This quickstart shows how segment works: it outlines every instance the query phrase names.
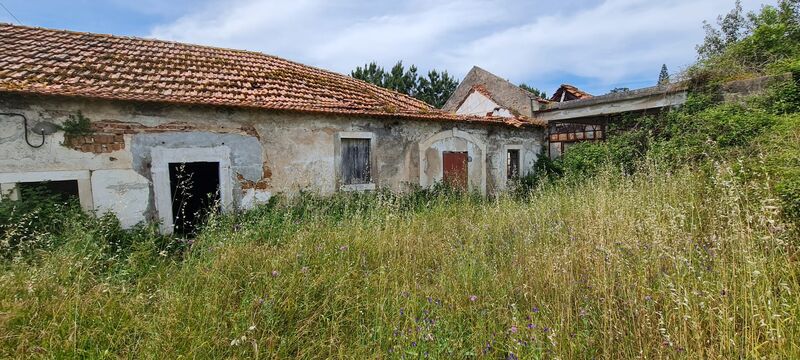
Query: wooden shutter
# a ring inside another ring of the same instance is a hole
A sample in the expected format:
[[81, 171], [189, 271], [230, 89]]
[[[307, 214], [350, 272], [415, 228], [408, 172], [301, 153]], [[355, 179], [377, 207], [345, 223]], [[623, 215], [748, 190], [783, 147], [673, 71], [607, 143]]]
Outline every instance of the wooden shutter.
[[344, 185], [363, 184], [367, 184], [372, 182], [370, 165], [370, 139], [356, 139], [342, 138], [341, 143], [342, 150], [341, 165], [342, 182]]

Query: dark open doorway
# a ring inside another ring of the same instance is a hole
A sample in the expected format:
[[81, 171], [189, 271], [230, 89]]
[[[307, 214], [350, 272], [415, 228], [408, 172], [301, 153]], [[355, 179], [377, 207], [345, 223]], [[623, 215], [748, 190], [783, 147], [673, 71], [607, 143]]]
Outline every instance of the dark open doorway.
[[169, 163], [169, 170], [174, 230], [176, 234], [184, 236], [195, 236], [199, 227], [206, 219], [210, 213], [219, 211], [220, 205], [220, 196], [219, 189], [220, 183], [218, 162], [193, 162], [189, 163]]

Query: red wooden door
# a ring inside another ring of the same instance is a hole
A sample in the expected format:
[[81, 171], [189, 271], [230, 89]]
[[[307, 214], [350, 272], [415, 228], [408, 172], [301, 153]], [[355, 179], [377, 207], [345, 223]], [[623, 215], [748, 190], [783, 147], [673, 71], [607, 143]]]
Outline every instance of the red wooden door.
[[468, 157], [467, 152], [443, 152], [443, 182], [455, 188], [466, 190], [467, 188], [468, 174]]

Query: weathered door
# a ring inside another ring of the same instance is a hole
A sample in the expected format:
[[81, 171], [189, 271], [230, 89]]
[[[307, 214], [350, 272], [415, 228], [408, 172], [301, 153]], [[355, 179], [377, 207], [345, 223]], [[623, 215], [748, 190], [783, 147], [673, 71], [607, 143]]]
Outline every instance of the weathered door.
[[455, 188], [466, 190], [468, 181], [468, 157], [467, 152], [443, 152], [443, 182]]

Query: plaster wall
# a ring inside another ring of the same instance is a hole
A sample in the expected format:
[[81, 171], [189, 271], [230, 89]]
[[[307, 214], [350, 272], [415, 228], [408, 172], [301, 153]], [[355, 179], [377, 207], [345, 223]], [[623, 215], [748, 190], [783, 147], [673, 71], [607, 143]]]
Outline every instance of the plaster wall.
[[[337, 191], [336, 166], [336, 137], [343, 133], [370, 133], [374, 141], [373, 185], [399, 191], [408, 190], [408, 184], [430, 185], [441, 180], [441, 155], [443, 151], [467, 151], [472, 158], [469, 167], [469, 184], [474, 189], [491, 194], [505, 188], [505, 152], [507, 146], [519, 146], [523, 155], [523, 172], [532, 167], [541, 149], [544, 133], [542, 128], [520, 129], [496, 125], [337, 116], [198, 106], [187, 106], [91, 100], [61, 97], [40, 97], [0, 94], [0, 112], [24, 113], [32, 125], [39, 121], [48, 121], [60, 124], [79, 110], [97, 126], [108, 124], [114, 129], [123, 129], [125, 144], [122, 150], [99, 154], [77, 150], [63, 145], [64, 132], [47, 136], [43, 148], [33, 148], [24, 143], [21, 119], [0, 116], [0, 175], [24, 172], [79, 171], [91, 173], [91, 191], [95, 209], [116, 213], [127, 227], [141, 220], [158, 218], [153, 185], [153, 150], [158, 148], [192, 152], [197, 149], [228, 148], [230, 155], [230, 178], [233, 207], [249, 208], [266, 201], [276, 193], [294, 194], [301, 190], [330, 194]], [[38, 138], [31, 133], [32, 142]]]
[[503, 108], [486, 96], [478, 92], [472, 92], [458, 108], [455, 114], [464, 115], [469, 115], [484, 116], [491, 113], [495, 116], [508, 117], [513, 117], [512, 113], [508, 110]]

